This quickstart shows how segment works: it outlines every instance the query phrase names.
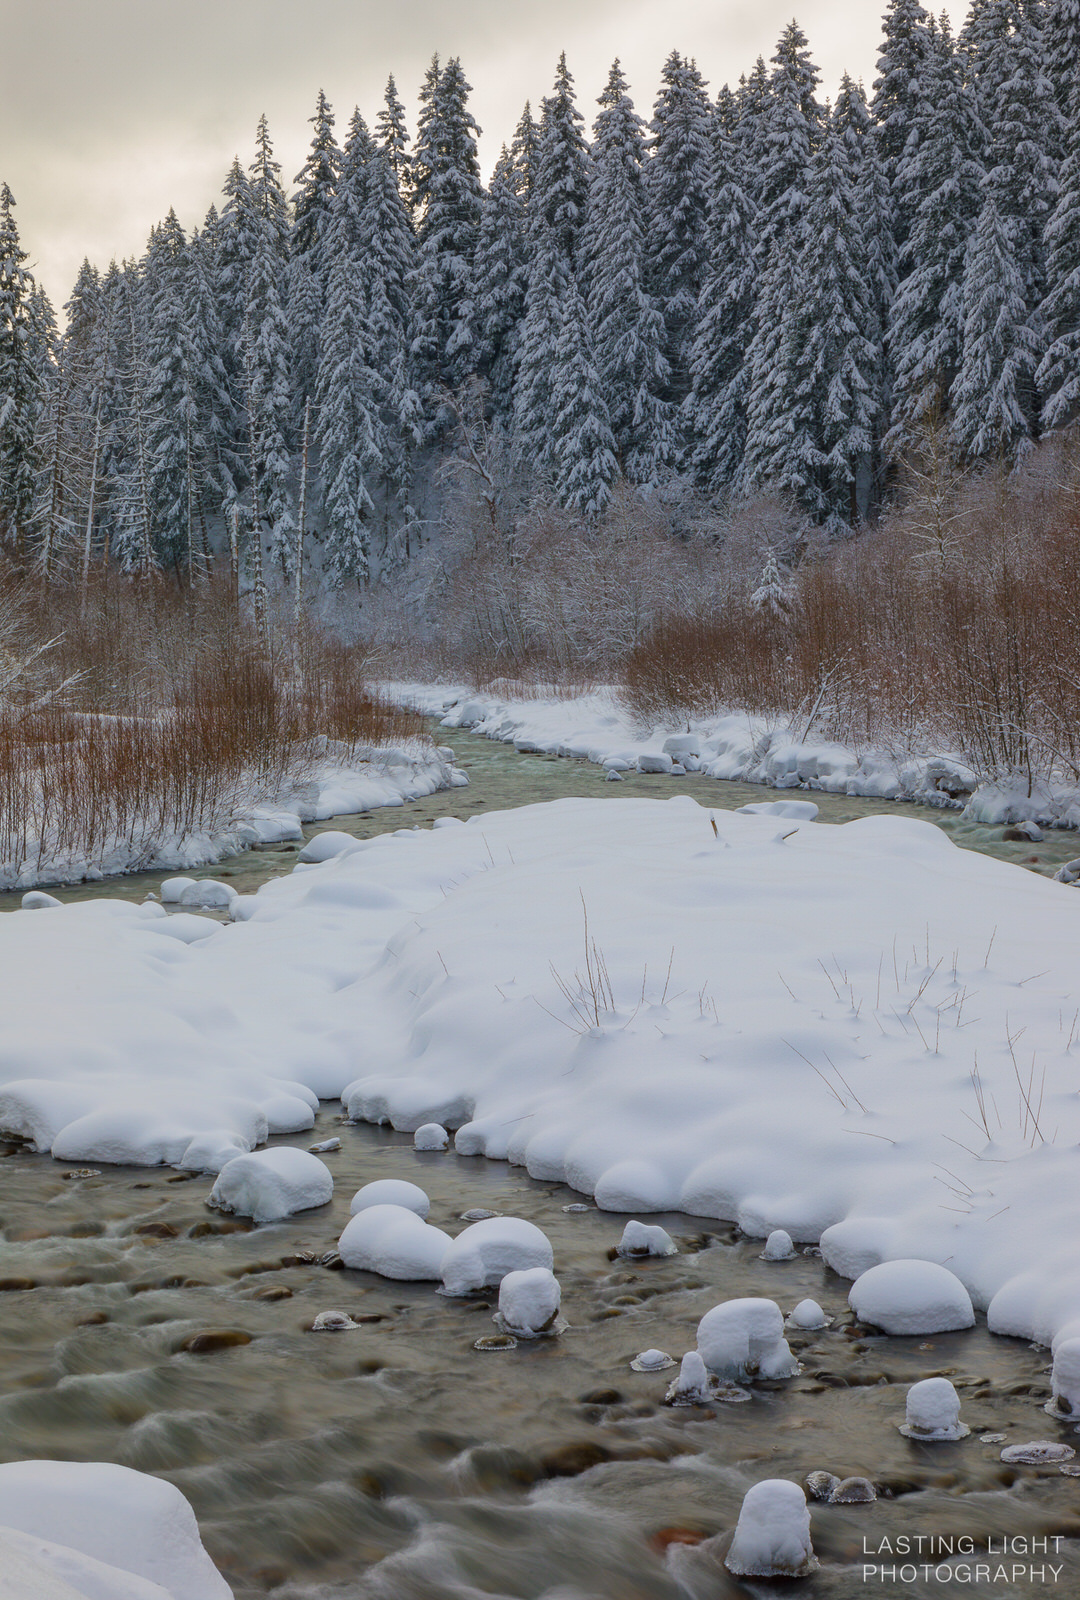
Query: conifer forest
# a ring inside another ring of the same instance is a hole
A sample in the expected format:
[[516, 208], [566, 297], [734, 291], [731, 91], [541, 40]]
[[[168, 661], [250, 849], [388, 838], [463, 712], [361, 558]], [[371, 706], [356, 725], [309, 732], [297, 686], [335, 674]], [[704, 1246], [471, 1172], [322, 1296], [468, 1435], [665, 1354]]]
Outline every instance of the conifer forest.
[[898, 462], [932, 435], [957, 471], [1022, 467], [1043, 436], [1068, 427], [1080, 412], [1080, 0], [976, 0], [958, 34], [914, 0], [888, 0], [876, 78], [868, 90], [845, 76], [833, 103], [823, 100], [809, 43], [795, 21], [736, 84], [711, 89], [693, 58], [670, 54], [651, 111], [638, 107], [616, 60], [590, 122], [563, 57], [548, 97], [525, 110], [485, 184], [464, 64], [432, 59], [412, 133], [392, 76], [381, 108], [339, 114], [318, 94], [309, 156], [289, 189], [264, 117], [249, 161], [235, 159], [202, 225], [186, 232], [172, 211], [152, 228], [141, 259], [83, 265], [59, 319], [31, 273], [11, 191], [0, 188], [0, 539], [13, 569], [83, 588], [102, 570], [190, 583], [217, 566], [263, 605], [277, 592], [301, 601], [301, 585], [358, 592], [409, 568], [441, 517], [449, 465], [468, 473], [495, 528], [522, 507], [550, 506], [588, 535], [619, 505], [679, 490], [718, 512], [767, 494], [833, 541], [874, 523], [896, 492]]

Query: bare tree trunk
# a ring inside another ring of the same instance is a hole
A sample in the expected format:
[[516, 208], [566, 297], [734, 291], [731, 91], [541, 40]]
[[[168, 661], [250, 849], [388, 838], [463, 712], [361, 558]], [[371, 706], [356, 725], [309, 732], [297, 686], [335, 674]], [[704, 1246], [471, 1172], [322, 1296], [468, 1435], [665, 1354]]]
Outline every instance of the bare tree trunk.
[[309, 395], [305, 401], [305, 406], [302, 439], [301, 472], [295, 557], [294, 584], [294, 623], [299, 626], [302, 602], [302, 578], [306, 523], [307, 488], [308, 484], [311, 401]]

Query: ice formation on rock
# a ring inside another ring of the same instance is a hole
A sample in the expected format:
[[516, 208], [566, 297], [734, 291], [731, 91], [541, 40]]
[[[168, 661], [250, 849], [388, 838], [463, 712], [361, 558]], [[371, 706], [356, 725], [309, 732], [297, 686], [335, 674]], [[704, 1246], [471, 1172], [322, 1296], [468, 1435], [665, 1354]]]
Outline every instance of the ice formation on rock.
[[654, 1348], [650, 1348], [640, 1353], [632, 1359], [630, 1365], [633, 1370], [644, 1373], [650, 1373], [666, 1370], [675, 1365], [675, 1361], [667, 1352]]

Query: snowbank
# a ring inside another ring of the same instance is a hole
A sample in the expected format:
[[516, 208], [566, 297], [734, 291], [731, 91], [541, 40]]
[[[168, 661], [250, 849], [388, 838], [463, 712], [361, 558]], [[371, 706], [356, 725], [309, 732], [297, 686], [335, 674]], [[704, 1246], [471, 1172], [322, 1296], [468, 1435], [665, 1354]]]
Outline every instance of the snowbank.
[[[348, 764], [334, 754], [342, 748], [324, 739], [324, 758], [307, 780], [289, 785], [275, 796], [257, 795], [239, 809], [221, 832], [146, 839], [121, 839], [94, 859], [55, 853], [46, 841], [20, 861], [0, 862], [0, 892], [37, 885], [78, 883], [138, 871], [186, 869], [215, 864], [255, 846], [302, 840], [302, 823], [403, 804], [447, 788], [468, 785], [467, 775], [455, 769], [446, 750], [434, 750], [419, 742], [403, 748], [363, 750]], [[228, 906], [235, 897], [235, 890], [220, 884], [218, 899], [207, 901], [205, 879], [201, 888], [190, 888], [191, 904]], [[304, 860], [321, 859], [316, 844], [315, 855], [303, 855]], [[196, 880], [175, 880], [189, 888]]]
[[[199, 943], [178, 942], [161, 910], [105, 900], [0, 918], [0, 962], [8, 993], [0, 1052], [0, 1127], [75, 1161], [184, 1161], [189, 1149], [227, 1136], [250, 1148], [274, 1131], [309, 1127], [313, 1097], [344, 1097], [350, 1113], [411, 1132], [433, 1120], [454, 1131], [457, 1151], [513, 1161], [541, 1181], [561, 1181], [636, 1219], [669, 1209], [734, 1221], [756, 1238], [781, 1228], [801, 1243], [819, 1240], [827, 1263], [853, 1279], [884, 1260], [919, 1259], [947, 1266], [996, 1331], [1041, 1341], [1080, 1336], [1080, 1037], [1075, 965], [1080, 899], [1072, 889], [954, 846], [939, 829], [913, 818], [869, 817], [842, 826], [716, 811], [681, 796], [668, 800], [568, 800], [485, 816], [455, 827], [387, 834], [261, 887], [246, 922], [218, 925]], [[611, 992], [585, 966], [583, 904]]]
[[696, 720], [689, 734], [658, 725], [645, 735], [610, 687], [570, 699], [513, 700], [455, 685], [392, 683], [382, 687], [398, 701], [436, 718], [448, 729], [462, 727], [530, 753], [549, 753], [585, 759], [613, 771], [671, 772], [674, 764], [717, 780], [735, 780], [780, 789], [807, 789], [874, 799], [910, 801], [937, 807], [963, 808], [967, 818], [992, 826], [1034, 821], [1050, 827], [1080, 828], [1080, 789], [1037, 783], [1030, 795], [1025, 778], [983, 782], [958, 753], [931, 751], [900, 756], [884, 748], [855, 751], [787, 725], [740, 712]]
[[[46, 1581], [55, 1580], [57, 1600], [69, 1593], [104, 1600], [230, 1600], [233, 1594], [204, 1551], [192, 1508], [178, 1489], [158, 1478], [113, 1464], [31, 1461], [0, 1465], [0, 1555], [6, 1557], [5, 1539], [31, 1570], [44, 1568], [47, 1575], [40, 1586], [11, 1591], [20, 1600], [39, 1594], [52, 1600]], [[12, 1576], [4, 1560], [0, 1586]], [[111, 1581], [108, 1569], [120, 1569]]]

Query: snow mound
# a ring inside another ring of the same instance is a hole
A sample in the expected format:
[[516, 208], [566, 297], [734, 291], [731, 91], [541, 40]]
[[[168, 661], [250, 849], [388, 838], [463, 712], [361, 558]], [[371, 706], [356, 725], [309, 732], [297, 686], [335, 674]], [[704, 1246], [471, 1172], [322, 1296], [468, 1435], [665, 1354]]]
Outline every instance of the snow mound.
[[[203, 1549], [193, 1509], [178, 1489], [158, 1478], [113, 1464], [31, 1461], [0, 1465], [0, 1527], [55, 1544], [157, 1586], [174, 1600], [232, 1600], [232, 1592]], [[129, 1600], [122, 1587], [102, 1593], [102, 1600]], [[130, 1600], [150, 1600], [153, 1589], [131, 1592]], [[57, 1576], [72, 1586], [76, 1569], [69, 1567], [68, 1575], [57, 1571]], [[24, 1600], [36, 1594], [29, 1589]]]
[[175, 876], [163, 880], [160, 886], [160, 892], [161, 900], [164, 904], [179, 903], [182, 894], [186, 889], [196, 886], [198, 881], [188, 876]]
[[785, 1262], [796, 1258], [797, 1254], [791, 1236], [784, 1230], [778, 1229], [771, 1232], [766, 1241], [765, 1249], [761, 1254], [760, 1259], [776, 1262]]
[[442, 1294], [461, 1295], [500, 1283], [508, 1273], [536, 1268], [551, 1270], [553, 1266], [553, 1250], [545, 1234], [535, 1225], [523, 1219], [500, 1217], [471, 1224], [450, 1245], [441, 1262]]
[[357, 849], [361, 842], [354, 836], [342, 831], [327, 830], [312, 837], [297, 854], [297, 861], [306, 864], [317, 864], [336, 858], [349, 851]]
[[25, 892], [20, 900], [22, 909], [32, 910], [49, 909], [61, 907], [63, 903], [57, 898], [43, 891], [37, 890]]
[[633, 1220], [626, 1223], [617, 1251], [622, 1256], [653, 1256], [664, 1257], [677, 1254], [678, 1250], [670, 1236], [663, 1228]]
[[735, 1380], [757, 1377], [775, 1379], [791, 1377], [798, 1373], [798, 1366], [785, 1340], [783, 1315], [775, 1302], [762, 1298], [741, 1298], [722, 1303], [706, 1313], [699, 1323], [697, 1331], [697, 1348], [707, 1368], [722, 1379]]
[[786, 1324], [790, 1329], [800, 1331], [815, 1331], [827, 1327], [831, 1320], [816, 1301], [808, 1298], [800, 1302], [788, 1316]]
[[237, 891], [226, 883], [210, 879], [205, 879], [191, 883], [180, 892], [179, 901], [180, 906], [208, 909], [227, 909], [237, 897]]
[[707, 1403], [716, 1380], [712, 1379], [699, 1352], [692, 1351], [683, 1356], [678, 1375], [669, 1386], [665, 1399], [667, 1404], [674, 1406], [687, 1406]]
[[67, 1546], [0, 1527], [0, 1600], [173, 1600], [173, 1594], [158, 1584], [98, 1561]]
[[388, 1278], [402, 1280], [432, 1280], [440, 1278], [442, 1262], [451, 1243], [450, 1236], [425, 1222], [414, 1210], [400, 1205], [382, 1203], [367, 1208], [354, 1215], [340, 1236], [338, 1249], [346, 1267], [356, 1270], [368, 1270]]
[[812, 802], [788, 801], [775, 801], [771, 802], [755, 802], [738, 808], [738, 813], [744, 815], [762, 815], [807, 822], [814, 822], [820, 813], [820, 808]]
[[327, 1166], [314, 1155], [291, 1147], [281, 1146], [236, 1157], [221, 1168], [207, 1203], [221, 1210], [252, 1217], [257, 1223], [275, 1221], [328, 1203], [333, 1197], [333, 1177]]
[[561, 1302], [561, 1288], [551, 1270], [541, 1267], [529, 1269], [512, 1271], [504, 1276], [499, 1287], [498, 1313], [495, 1319], [504, 1332], [520, 1338], [536, 1338], [556, 1330]]
[[800, 1486], [787, 1480], [771, 1479], [755, 1484], [744, 1497], [733, 1539], [725, 1560], [728, 1570], [739, 1576], [784, 1577], [791, 1578], [809, 1575], [817, 1566], [811, 1540], [809, 1511], [805, 1495]]
[[444, 1151], [449, 1148], [450, 1139], [447, 1130], [438, 1123], [427, 1123], [418, 1128], [414, 1135], [414, 1148], [421, 1152]]
[[429, 1196], [418, 1186], [402, 1179], [382, 1179], [367, 1183], [356, 1192], [350, 1203], [350, 1213], [355, 1216], [364, 1210], [374, 1206], [390, 1205], [404, 1208], [414, 1213], [422, 1220], [427, 1218], [430, 1208]]
[[971, 1327], [975, 1320], [970, 1296], [961, 1281], [947, 1269], [932, 1262], [904, 1259], [884, 1262], [864, 1273], [856, 1280], [849, 1294], [849, 1304], [859, 1318], [891, 1335], [923, 1335]]
[[943, 1441], [955, 1441], [967, 1436], [970, 1430], [960, 1419], [960, 1399], [952, 1383], [943, 1377], [933, 1377], [911, 1385], [907, 1395], [905, 1423], [900, 1428], [901, 1433], [914, 1440]]

